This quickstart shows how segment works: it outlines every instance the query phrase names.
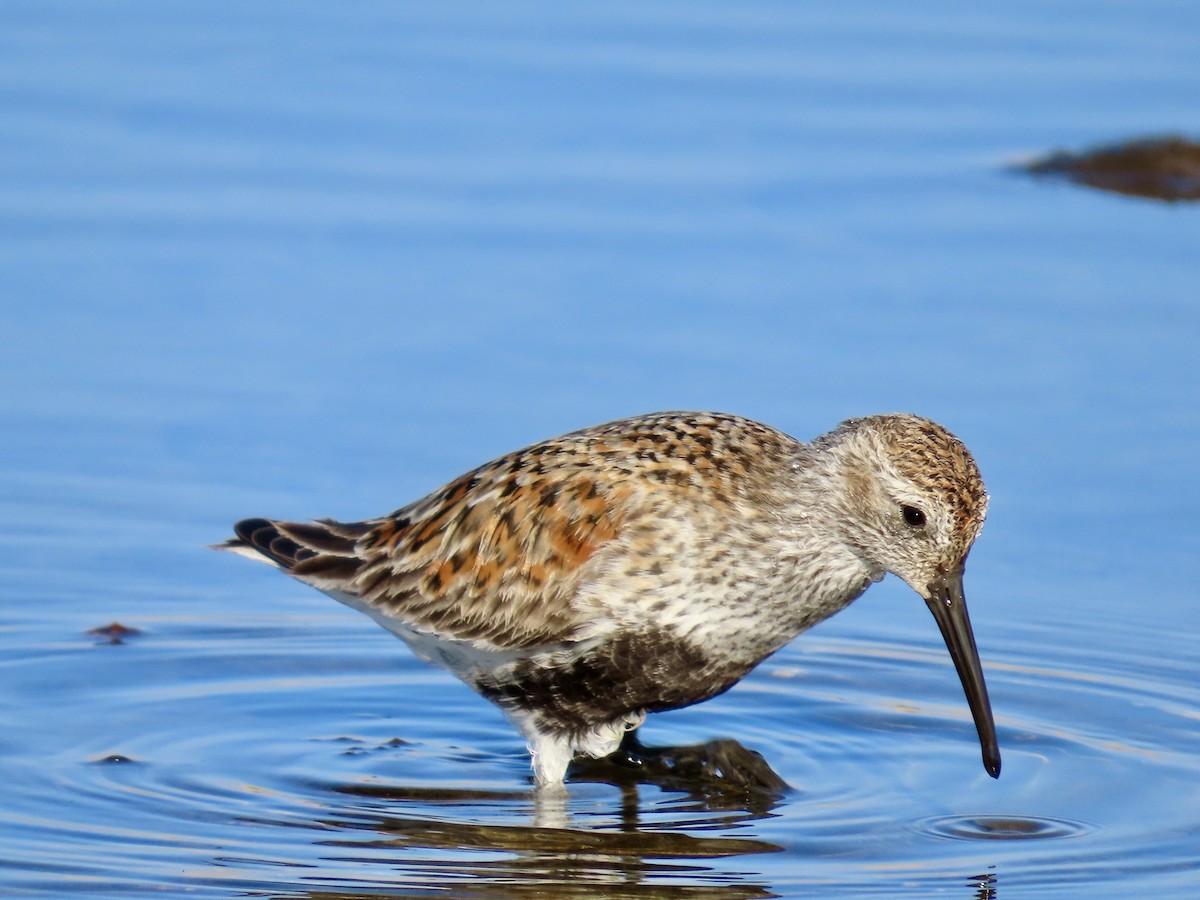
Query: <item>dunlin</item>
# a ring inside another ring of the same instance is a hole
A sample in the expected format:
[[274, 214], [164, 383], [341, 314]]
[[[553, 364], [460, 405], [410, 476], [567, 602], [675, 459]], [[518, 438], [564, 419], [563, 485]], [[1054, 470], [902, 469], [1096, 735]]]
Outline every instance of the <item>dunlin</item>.
[[488, 463], [389, 515], [363, 522], [243, 520], [223, 547], [265, 561], [375, 619], [423, 659], [443, 666], [502, 709], [526, 739], [538, 784], [560, 784], [574, 755], [607, 756], [649, 713], [687, 706], [721, 694], [801, 632], [847, 605], [891, 571], [925, 599], [945, 639], [970, 705], [988, 773], [999, 776], [1000, 759], [993, 718], [962, 589], [964, 562], [985, 518], [988, 494], [967, 448], [944, 427], [915, 415], [881, 415], [852, 419], [807, 444], [758, 422], [727, 414], [669, 412], [624, 419], [547, 440]]

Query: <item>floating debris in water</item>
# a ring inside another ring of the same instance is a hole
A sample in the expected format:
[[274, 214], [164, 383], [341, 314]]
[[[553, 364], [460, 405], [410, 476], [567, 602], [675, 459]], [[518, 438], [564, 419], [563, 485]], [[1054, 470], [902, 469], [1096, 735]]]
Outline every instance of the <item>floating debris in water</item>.
[[91, 636], [104, 638], [106, 643], [117, 645], [125, 643], [125, 638], [140, 636], [142, 631], [136, 628], [128, 627], [114, 621], [108, 625], [89, 629], [86, 633]]
[[112, 754], [101, 757], [94, 758], [90, 761], [96, 764], [119, 765], [134, 764], [139, 761], [131, 757], [120, 754]]
[[1121, 194], [1170, 201], [1200, 200], [1200, 144], [1177, 136], [1136, 140], [1097, 148], [1080, 153], [1057, 151], [1024, 167], [1031, 174], [1063, 177], [1076, 183]]
[[345, 756], [359, 756], [375, 751], [391, 749], [409, 745], [410, 742], [402, 738], [394, 737], [374, 746], [367, 746], [370, 742], [364, 738], [344, 735], [330, 738], [317, 738], [313, 740], [324, 740], [349, 746], [341, 753]]

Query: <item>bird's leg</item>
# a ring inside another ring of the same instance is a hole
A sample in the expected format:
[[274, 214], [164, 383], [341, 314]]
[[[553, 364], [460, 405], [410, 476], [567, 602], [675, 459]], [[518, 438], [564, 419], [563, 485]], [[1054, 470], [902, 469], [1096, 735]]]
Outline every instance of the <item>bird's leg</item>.
[[539, 732], [532, 730], [528, 739], [527, 746], [529, 751], [536, 784], [540, 787], [551, 787], [562, 784], [566, 772], [572, 756], [571, 742], [562, 737]]

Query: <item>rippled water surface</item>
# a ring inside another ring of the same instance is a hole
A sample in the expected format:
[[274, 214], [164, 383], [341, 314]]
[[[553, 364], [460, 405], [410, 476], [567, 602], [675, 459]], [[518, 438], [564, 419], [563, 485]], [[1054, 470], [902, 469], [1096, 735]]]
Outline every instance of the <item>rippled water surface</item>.
[[[1193, 897], [1200, 874], [1200, 706], [1196, 608], [1200, 207], [1112, 195], [1020, 175], [1020, 163], [1060, 149], [1198, 130], [1200, 14], [1189, 3], [1013, 5], [986, 11], [939, 3], [818, 8], [786, 4], [178, 4], [6, 2], [0, 15], [0, 894], [17, 896], [908, 897]], [[648, 721], [647, 742], [755, 750], [791, 788], [781, 795], [578, 774], [564, 797], [531, 792], [525, 749], [498, 712], [359, 615], [258, 565], [206, 549], [244, 515], [359, 518], [389, 511], [500, 452], [585, 424], [660, 408], [718, 408], [754, 416], [807, 439], [848, 416], [903, 408], [944, 420], [976, 453], [992, 495], [990, 522], [972, 555], [966, 584], [1005, 755], [1001, 779], [986, 776], [958, 680], [922, 601], [892, 578], [789, 646], [725, 696]]]

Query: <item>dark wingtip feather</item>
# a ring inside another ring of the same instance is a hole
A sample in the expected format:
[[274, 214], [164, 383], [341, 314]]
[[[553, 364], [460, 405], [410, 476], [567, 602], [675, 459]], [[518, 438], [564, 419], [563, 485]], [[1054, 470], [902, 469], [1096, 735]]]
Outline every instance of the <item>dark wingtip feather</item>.
[[228, 542], [227, 546], [252, 548], [286, 570], [290, 570], [299, 560], [313, 553], [282, 533], [279, 527], [281, 523], [262, 518], [249, 518], [235, 523], [234, 528], [238, 540]]
[[249, 518], [238, 521], [234, 525], [234, 530], [238, 537], [245, 543], [251, 546], [256, 546], [254, 539], [254, 534], [264, 529], [273, 529], [274, 523], [267, 519], [263, 518]]
[[330, 554], [341, 557], [356, 557], [355, 548], [356, 541], [366, 530], [366, 526], [350, 525], [326, 520], [312, 523], [277, 522], [272, 524], [280, 534], [305, 548], [321, 554]]
[[221, 549], [240, 550], [253, 550], [291, 574], [301, 577], [324, 571], [351, 573], [358, 565], [355, 543], [369, 529], [364, 523], [341, 523], [330, 521], [311, 523], [282, 522], [263, 518], [248, 518], [235, 523], [234, 528], [237, 537], [217, 546]]

